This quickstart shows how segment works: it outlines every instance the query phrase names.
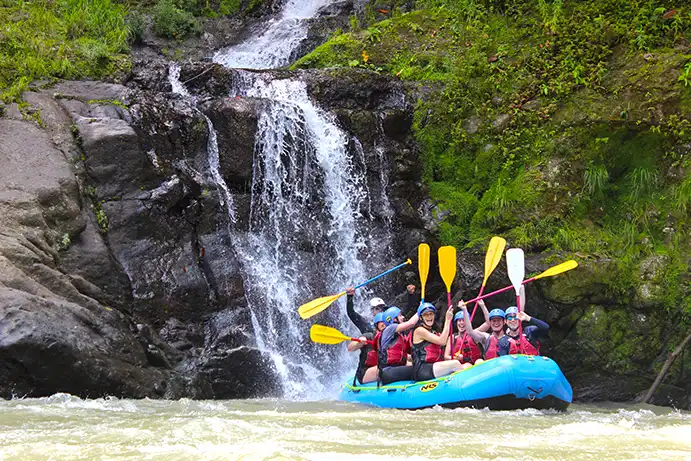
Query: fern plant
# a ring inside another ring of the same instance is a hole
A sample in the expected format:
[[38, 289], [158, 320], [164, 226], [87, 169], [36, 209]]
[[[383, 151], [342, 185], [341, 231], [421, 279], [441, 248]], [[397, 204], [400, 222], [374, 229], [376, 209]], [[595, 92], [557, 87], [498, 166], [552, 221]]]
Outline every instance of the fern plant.
[[584, 188], [588, 195], [592, 197], [604, 190], [609, 180], [609, 174], [605, 165], [599, 164], [592, 164], [584, 171]]
[[628, 175], [630, 190], [630, 195], [635, 204], [637, 203], [642, 196], [654, 189], [658, 181], [658, 176], [656, 172], [644, 167], [637, 167]]

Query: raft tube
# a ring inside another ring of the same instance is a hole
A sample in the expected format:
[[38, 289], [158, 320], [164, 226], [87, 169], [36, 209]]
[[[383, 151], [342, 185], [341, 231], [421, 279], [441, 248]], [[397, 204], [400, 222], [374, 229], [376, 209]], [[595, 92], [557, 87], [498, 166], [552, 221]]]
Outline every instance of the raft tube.
[[443, 377], [421, 382], [401, 381], [378, 387], [376, 383], [352, 385], [353, 381], [344, 385], [339, 394], [339, 400], [385, 408], [410, 409], [421, 409], [439, 405], [448, 408], [464, 407], [487, 408], [494, 410], [510, 410], [532, 408], [565, 411], [572, 400], [572, 389], [556, 362], [547, 357], [520, 355], [509, 355], [493, 359]]

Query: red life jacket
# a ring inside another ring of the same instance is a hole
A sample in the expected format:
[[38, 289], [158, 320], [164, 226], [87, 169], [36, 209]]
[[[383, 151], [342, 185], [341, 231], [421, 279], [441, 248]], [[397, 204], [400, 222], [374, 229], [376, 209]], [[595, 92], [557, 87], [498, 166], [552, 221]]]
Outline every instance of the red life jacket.
[[461, 363], [469, 363], [474, 364], [476, 360], [482, 358], [482, 350], [469, 335], [465, 334], [456, 334], [453, 350], [455, 352], [460, 351], [462, 355]]
[[[423, 341], [412, 345], [413, 366], [422, 363], [435, 363], [444, 360], [443, 355], [443, 348], [436, 344], [431, 343], [427, 341]], [[436, 332], [432, 332], [436, 335], [439, 336]]]
[[378, 332], [373, 341], [371, 348], [367, 353], [367, 356], [365, 361], [364, 366], [368, 368], [376, 366], [378, 363], [378, 343], [381, 333], [382, 332]]
[[509, 337], [510, 347], [509, 354], [515, 354], [536, 355], [534, 356], [540, 355], [540, 346], [539, 341], [537, 347], [536, 347], [522, 334], [519, 340]]
[[494, 335], [490, 335], [488, 347], [485, 353], [485, 359], [489, 360], [490, 359], [495, 358], [499, 356], [499, 339]]
[[410, 342], [409, 335], [395, 333], [395, 340], [382, 347], [381, 342], [381, 334], [379, 334], [376, 342], [378, 350], [378, 360], [380, 369], [389, 366], [397, 366], [406, 365], [407, 361], [407, 357], [410, 352]]

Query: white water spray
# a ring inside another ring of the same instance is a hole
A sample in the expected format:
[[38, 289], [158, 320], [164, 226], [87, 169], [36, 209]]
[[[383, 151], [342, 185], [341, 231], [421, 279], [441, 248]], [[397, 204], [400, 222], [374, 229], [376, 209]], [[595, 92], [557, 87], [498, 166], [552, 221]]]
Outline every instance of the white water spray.
[[213, 57], [214, 61], [230, 68], [265, 69], [277, 68], [289, 64], [292, 54], [301, 42], [307, 38], [308, 26], [305, 20], [314, 17], [321, 8], [335, 1], [332, 0], [289, 0], [278, 18], [270, 21], [265, 26], [264, 31], [231, 48], [219, 51]]
[[[370, 230], [376, 226], [371, 210], [372, 202], [367, 186], [364, 150], [357, 142], [354, 154], [348, 148], [350, 139], [337, 125], [334, 117], [316, 106], [311, 100], [304, 82], [289, 79], [271, 80], [271, 75], [237, 71], [234, 76], [235, 87], [229, 92], [234, 96], [261, 99], [266, 103], [258, 121], [253, 163], [250, 232], [231, 231], [234, 252], [242, 265], [246, 296], [258, 347], [271, 356], [280, 375], [285, 396], [292, 399], [317, 398], [331, 395], [354, 369], [358, 354], [349, 354], [341, 347], [317, 346], [309, 340], [309, 323], [299, 318], [296, 307], [313, 298], [342, 291], [347, 285], [365, 280], [390, 261], [387, 248], [388, 240]], [[290, 0], [279, 18], [268, 23], [263, 33], [235, 47], [216, 53], [214, 61], [232, 68], [270, 69], [288, 64], [295, 50], [308, 34], [305, 19], [315, 16], [318, 10], [334, 0]], [[353, 335], [358, 333], [345, 315], [344, 299], [313, 320], [337, 327]]]

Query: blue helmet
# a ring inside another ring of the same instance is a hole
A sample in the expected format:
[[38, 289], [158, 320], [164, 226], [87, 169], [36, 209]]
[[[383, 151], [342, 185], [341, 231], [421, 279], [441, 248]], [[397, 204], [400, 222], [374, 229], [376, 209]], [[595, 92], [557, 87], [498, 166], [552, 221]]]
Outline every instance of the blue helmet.
[[374, 316], [373, 323], [376, 328], [376, 326], [377, 323], [382, 322], [386, 323], [385, 321], [385, 317], [383, 312], [379, 312]]
[[455, 322], [459, 320], [465, 320], [465, 317], [462, 311], [458, 312], [457, 312], [454, 317], [453, 320]]
[[513, 315], [517, 315], [519, 311], [517, 307], [515, 306], [510, 306], [510, 307], [506, 309], [505, 314], [506, 316]]
[[383, 312], [384, 316], [384, 322], [385, 322], [387, 326], [392, 324], [397, 319], [401, 312], [401, 311], [402, 310], [395, 306], [391, 306]]
[[418, 307], [417, 312], [418, 316], [422, 317], [422, 314], [428, 311], [431, 311], [436, 314], [436, 308], [433, 304], [426, 302], [425, 302]]
[[505, 319], [506, 315], [504, 311], [500, 309], [497, 308], [490, 311], [489, 315], [489, 319], [491, 319], [494, 317], [499, 317], [503, 319]]

